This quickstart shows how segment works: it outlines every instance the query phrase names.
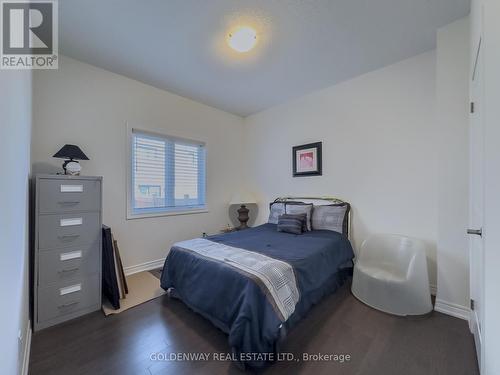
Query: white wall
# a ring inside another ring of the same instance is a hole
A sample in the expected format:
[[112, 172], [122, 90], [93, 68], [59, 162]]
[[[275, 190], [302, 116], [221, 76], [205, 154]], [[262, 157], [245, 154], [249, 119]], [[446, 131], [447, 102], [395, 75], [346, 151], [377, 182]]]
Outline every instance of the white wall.
[[[5, 375], [17, 374], [21, 369], [29, 316], [28, 301], [28, 261], [29, 257], [28, 222], [28, 194], [30, 167], [31, 107], [31, 71], [7, 71], [0, 71], [0, 205], [1, 209], [0, 220], [0, 294], [2, 301], [0, 312], [0, 351], [1, 355], [0, 374]], [[19, 332], [22, 337], [22, 342], [17, 341]]]
[[438, 147], [438, 226], [437, 259], [438, 265], [436, 307], [438, 311], [454, 308], [460, 309], [466, 314], [469, 307], [469, 272], [468, 241], [466, 230], [468, 223], [469, 145], [468, 93], [469, 71], [469, 17], [451, 23], [439, 30], [437, 34], [436, 82], [437, 104], [437, 135], [440, 147]]
[[[404, 234], [425, 240], [428, 245], [430, 284], [436, 283], [436, 252], [438, 212], [437, 153], [435, 117], [435, 52], [431, 51], [262, 112], [245, 119], [246, 168], [247, 184], [259, 195], [261, 207], [258, 222], [265, 222], [267, 213], [266, 204], [281, 194], [334, 195], [351, 202], [353, 209], [353, 241], [356, 249], [370, 233], [383, 232]], [[316, 141], [323, 141], [323, 176], [292, 178], [291, 154], [292, 146]]]
[[[59, 170], [62, 161], [51, 157], [65, 143], [78, 144], [91, 160], [82, 162], [83, 175], [103, 175], [103, 222], [111, 227], [119, 244], [125, 268], [164, 258], [173, 242], [198, 236], [203, 232], [216, 233], [229, 222], [228, 203], [232, 194], [240, 187], [242, 156], [241, 150], [242, 136], [242, 118], [221, 111], [63, 56], [56, 71], [36, 71], [34, 75], [34, 93], [33, 99], [34, 121], [32, 157], [34, 172], [53, 172]], [[126, 121], [140, 128], [166, 134], [207, 142], [207, 199], [210, 213], [126, 220], [126, 183], [127, 151]]]

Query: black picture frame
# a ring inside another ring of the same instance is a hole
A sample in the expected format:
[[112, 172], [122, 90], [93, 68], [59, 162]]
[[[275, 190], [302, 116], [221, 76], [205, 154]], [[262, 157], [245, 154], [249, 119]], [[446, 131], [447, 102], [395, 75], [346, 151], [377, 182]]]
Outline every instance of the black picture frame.
[[[320, 176], [322, 175], [322, 142], [314, 142], [316, 143], [311, 143], [292, 147], [292, 162], [293, 168], [292, 172], [294, 177]], [[316, 159], [317, 157], [316, 165], [316, 169], [313, 171], [299, 171], [297, 168], [297, 153], [304, 150], [311, 149], [316, 148]]]

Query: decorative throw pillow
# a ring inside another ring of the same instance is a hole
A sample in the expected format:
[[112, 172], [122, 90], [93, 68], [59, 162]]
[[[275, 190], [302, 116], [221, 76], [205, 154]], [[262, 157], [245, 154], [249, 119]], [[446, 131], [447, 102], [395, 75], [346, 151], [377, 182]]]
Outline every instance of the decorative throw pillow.
[[297, 218], [301, 220], [302, 224], [302, 232], [307, 232], [307, 214], [305, 213], [303, 214], [286, 214], [279, 216], [285, 216], [285, 218]]
[[313, 211], [312, 218], [312, 228], [315, 230], [328, 230], [337, 232], [347, 234], [347, 213], [349, 209], [349, 204], [341, 204], [339, 205], [325, 205], [315, 206]]
[[311, 221], [313, 205], [312, 204], [300, 203], [293, 203], [287, 202], [285, 208], [285, 209], [286, 214], [306, 214], [306, 231], [310, 231], [312, 230]]
[[270, 204], [270, 212], [269, 216], [268, 223], [274, 224], [278, 224], [278, 220], [280, 216], [286, 213], [285, 210], [285, 204], [281, 202], [274, 202]]
[[294, 215], [284, 214], [279, 217], [278, 221], [277, 230], [280, 232], [284, 232], [294, 234], [302, 234], [305, 220], [306, 220], [306, 214], [302, 214]]

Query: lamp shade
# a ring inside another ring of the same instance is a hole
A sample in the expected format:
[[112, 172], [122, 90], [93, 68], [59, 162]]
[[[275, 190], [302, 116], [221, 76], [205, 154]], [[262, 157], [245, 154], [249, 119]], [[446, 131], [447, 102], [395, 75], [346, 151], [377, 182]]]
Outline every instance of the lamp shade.
[[67, 144], [61, 148], [57, 153], [53, 155], [53, 157], [58, 158], [66, 159], [83, 160], [89, 160], [89, 159], [78, 146], [74, 145]]
[[232, 198], [230, 202], [231, 205], [236, 204], [253, 204], [257, 203], [255, 198], [251, 193], [247, 192], [238, 192], [234, 194], [233, 194]]

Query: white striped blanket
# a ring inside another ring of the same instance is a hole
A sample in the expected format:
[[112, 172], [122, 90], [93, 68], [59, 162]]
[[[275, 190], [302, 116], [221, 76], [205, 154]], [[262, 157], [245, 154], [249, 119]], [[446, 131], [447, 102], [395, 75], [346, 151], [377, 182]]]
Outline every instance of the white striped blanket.
[[296, 282], [294, 271], [291, 265], [283, 261], [275, 259], [259, 253], [226, 245], [201, 238], [176, 243], [174, 247], [193, 252], [207, 258], [224, 263], [237, 269], [248, 275], [250, 275], [258, 282], [261, 287], [265, 288], [264, 292], [270, 300], [270, 302], [280, 315], [281, 321], [286, 321], [295, 310], [295, 307], [299, 299], [299, 293]]

